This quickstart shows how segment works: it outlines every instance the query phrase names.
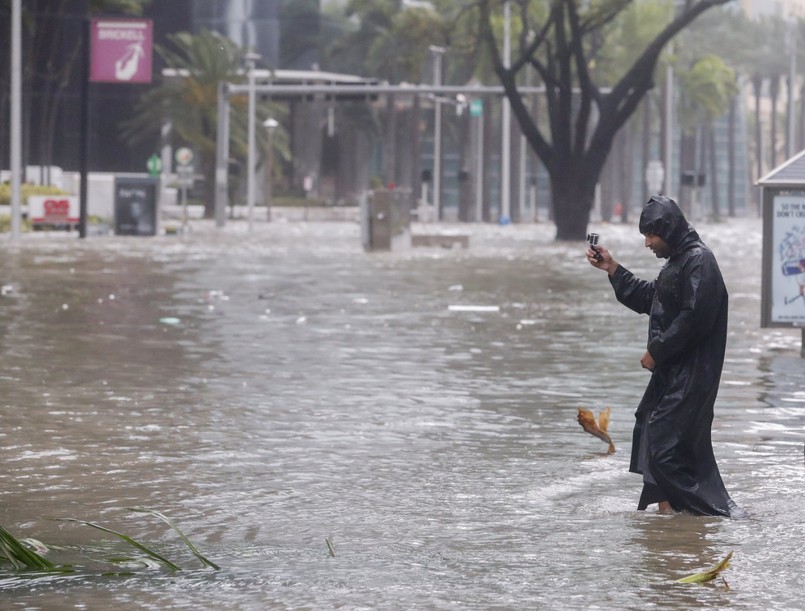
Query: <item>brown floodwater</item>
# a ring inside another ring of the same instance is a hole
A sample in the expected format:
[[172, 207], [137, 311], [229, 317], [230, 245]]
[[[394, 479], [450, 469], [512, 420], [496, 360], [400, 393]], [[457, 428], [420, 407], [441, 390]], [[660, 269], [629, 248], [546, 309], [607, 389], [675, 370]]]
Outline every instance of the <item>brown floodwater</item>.
[[[634, 410], [649, 377], [640, 367], [648, 321], [617, 304], [604, 274], [586, 264], [583, 244], [556, 244], [550, 225], [457, 227], [471, 233], [469, 250], [424, 249], [370, 254], [362, 252], [359, 226], [349, 223], [258, 223], [251, 234], [237, 223], [221, 231], [199, 223], [188, 236], [151, 238], [30, 235], [2, 244], [0, 311], [2, 361], [0, 417], [0, 523], [19, 537], [32, 537], [53, 548], [47, 555], [73, 569], [59, 574], [0, 571], [0, 607], [7, 609], [393, 608], [576, 609], [801, 608], [805, 417], [805, 362], [800, 357], [800, 330], [759, 328], [761, 224], [753, 218], [697, 226], [719, 259], [731, 296], [730, 336], [712, 438], [728, 491], [752, 516], [741, 520], [636, 512], [641, 478], [627, 472]], [[653, 276], [660, 268], [633, 225], [595, 225], [603, 243], [637, 275]], [[135, 550], [113, 536], [80, 524], [52, 518], [84, 519], [128, 534], [182, 566], [178, 573], [150, 564], [108, 565], [98, 559], [133, 558]], [[606, 455], [606, 444], [582, 432], [575, 419], [580, 404], [596, 411], [610, 405], [616, 454]], [[165, 523], [128, 507], [145, 507], [168, 515], [220, 570], [205, 569]], [[735, 554], [723, 581], [683, 586], [674, 580], [712, 565], [731, 551]]]

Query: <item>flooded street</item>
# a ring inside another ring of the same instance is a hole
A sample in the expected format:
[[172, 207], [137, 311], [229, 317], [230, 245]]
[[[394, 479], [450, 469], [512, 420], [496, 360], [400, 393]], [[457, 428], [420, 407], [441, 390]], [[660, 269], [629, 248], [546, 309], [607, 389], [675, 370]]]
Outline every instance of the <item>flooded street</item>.
[[[0, 606], [4, 609], [493, 609], [802, 608], [805, 371], [799, 329], [760, 329], [761, 223], [756, 218], [696, 226], [719, 260], [731, 296], [730, 332], [713, 433], [714, 449], [728, 491], [752, 518], [740, 520], [635, 512], [642, 480], [628, 471], [633, 413], [649, 377], [638, 364], [645, 347], [647, 321], [617, 303], [604, 273], [587, 265], [584, 244], [555, 244], [552, 225], [459, 227], [471, 233], [469, 250], [424, 249], [368, 255], [361, 250], [360, 227], [351, 223], [283, 223], [228, 226], [222, 233], [201, 224], [187, 237], [129, 238], [34, 235], [4, 246], [0, 263], [2, 368], [0, 523], [16, 535], [67, 548], [58, 557], [77, 569], [61, 575], [0, 572]], [[80, 524], [52, 521], [66, 517], [88, 520], [128, 534], [183, 566], [181, 573], [142, 567], [123, 577], [84, 562], [80, 546], [100, 546], [124, 555], [130, 549], [120, 540]], [[660, 266], [633, 225], [592, 225], [618, 260], [638, 275], [654, 278]], [[615, 454], [579, 428], [575, 416], [580, 405], [597, 411], [611, 405]], [[145, 507], [167, 514], [221, 571], [205, 570], [166, 524], [127, 508]], [[735, 553], [725, 583], [678, 584], [675, 579], [711, 567], [731, 550]]]

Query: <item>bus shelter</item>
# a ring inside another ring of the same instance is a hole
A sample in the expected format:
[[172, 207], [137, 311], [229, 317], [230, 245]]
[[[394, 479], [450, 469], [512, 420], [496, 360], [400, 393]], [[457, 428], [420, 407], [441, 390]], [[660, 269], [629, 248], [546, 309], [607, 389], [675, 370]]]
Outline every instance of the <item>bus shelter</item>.
[[784, 327], [801, 328], [803, 337], [801, 356], [805, 357], [805, 149], [773, 170], [757, 182], [762, 191], [763, 242], [762, 261], [761, 327]]

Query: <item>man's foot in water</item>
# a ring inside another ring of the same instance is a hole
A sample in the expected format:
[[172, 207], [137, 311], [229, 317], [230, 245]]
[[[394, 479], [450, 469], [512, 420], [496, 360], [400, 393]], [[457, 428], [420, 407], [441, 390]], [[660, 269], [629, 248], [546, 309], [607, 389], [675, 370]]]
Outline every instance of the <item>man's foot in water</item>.
[[677, 513], [673, 509], [668, 501], [660, 501], [658, 504], [658, 513], [663, 514], [672, 514]]

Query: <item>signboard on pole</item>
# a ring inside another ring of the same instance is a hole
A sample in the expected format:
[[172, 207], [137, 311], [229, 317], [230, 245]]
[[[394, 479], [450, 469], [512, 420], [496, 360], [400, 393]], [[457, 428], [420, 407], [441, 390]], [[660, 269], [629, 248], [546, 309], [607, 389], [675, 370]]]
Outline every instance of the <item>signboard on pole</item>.
[[769, 226], [766, 231], [768, 240], [766, 260], [768, 284], [767, 322], [771, 325], [782, 325], [805, 326], [805, 192], [788, 191], [773, 194], [766, 203], [765, 220]]
[[39, 195], [28, 197], [28, 215], [31, 222], [35, 227], [44, 226], [51, 226], [58, 227], [65, 226], [70, 227], [78, 224], [80, 209], [78, 197], [65, 195]]
[[114, 195], [115, 231], [115, 235], [151, 236], [155, 235], [157, 230], [157, 201], [159, 190], [159, 179], [155, 178], [125, 177], [115, 177]]
[[90, 31], [91, 63], [90, 82], [123, 83], [150, 83], [152, 79], [153, 39], [153, 28], [152, 21], [147, 19], [130, 19], [101, 18], [92, 20]]

